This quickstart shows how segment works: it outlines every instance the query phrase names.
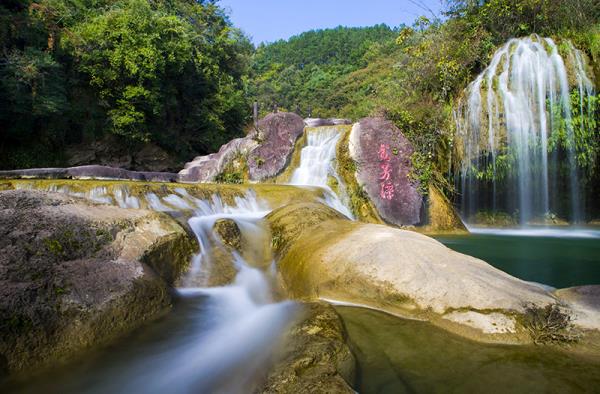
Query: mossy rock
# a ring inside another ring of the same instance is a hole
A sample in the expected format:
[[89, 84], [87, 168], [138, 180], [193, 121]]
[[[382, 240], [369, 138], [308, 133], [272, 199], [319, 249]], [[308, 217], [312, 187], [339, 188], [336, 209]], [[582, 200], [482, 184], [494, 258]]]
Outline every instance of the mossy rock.
[[143, 210], [131, 210], [93, 203], [87, 200], [54, 193], [18, 190], [0, 192], [0, 280], [3, 284], [0, 289], [0, 359], [5, 360], [2, 373], [7, 374], [17, 373], [55, 364], [71, 359], [85, 350], [105, 344], [165, 312], [171, 305], [169, 287], [188, 267], [192, 253], [198, 249], [195, 240], [189, 237], [185, 230], [167, 215]]
[[225, 218], [223, 219], [219, 219], [214, 223], [213, 228], [214, 232], [218, 235], [222, 243], [227, 246], [239, 252], [242, 250], [242, 235], [240, 230], [237, 224], [234, 220]]
[[356, 392], [350, 387], [354, 385], [356, 370], [356, 361], [346, 342], [347, 336], [342, 320], [336, 312], [330, 305], [323, 303], [308, 303], [302, 305], [301, 317], [292, 326], [285, 335], [286, 339], [285, 346], [282, 352], [285, 356], [271, 369], [262, 387], [256, 392], [265, 393], [318, 393], [323, 392], [340, 394]]

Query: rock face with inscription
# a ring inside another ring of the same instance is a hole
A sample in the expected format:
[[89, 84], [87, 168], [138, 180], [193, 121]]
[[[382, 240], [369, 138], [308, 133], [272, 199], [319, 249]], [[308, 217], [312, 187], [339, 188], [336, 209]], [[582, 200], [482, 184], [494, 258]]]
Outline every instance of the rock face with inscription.
[[419, 182], [411, 178], [410, 174], [413, 168], [411, 158], [414, 151], [410, 142], [393, 123], [382, 118], [364, 118], [354, 125], [349, 139], [349, 150], [352, 158], [357, 164], [357, 181], [362, 186], [377, 209], [380, 215], [386, 222], [396, 225], [414, 225], [420, 223], [423, 198], [419, 190]]

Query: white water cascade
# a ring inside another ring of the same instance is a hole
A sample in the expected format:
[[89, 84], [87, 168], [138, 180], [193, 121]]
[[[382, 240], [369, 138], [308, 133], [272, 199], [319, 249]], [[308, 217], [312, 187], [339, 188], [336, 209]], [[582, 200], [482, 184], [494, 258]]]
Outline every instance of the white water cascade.
[[196, 200], [198, 208], [195, 216], [188, 221], [201, 246], [201, 251], [193, 260], [191, 269], [184, 283], [188, 285], [195, 284], [195, 278], [203, 268], [209, 268], [215, 257], [214, 251], [219, 248], [223, 249], [221, 242], [213, 233], [213, 225], [219, 219], [225, 218], [234, 220], [239, 227], [245, 247], [243, 253], [232, 252], [233, 261], [238, 272], [232, 285], [218, 287], [187, 287], [177, 289], [183, 298], [206, 298], [207, 311], [197, 318], [209, 320], [200, 335], [177, 352], [177, 363], [170, 369], [161, 371], [154, 386], [157, 392], [172, 391], [174, 386], [182, 392], [211, 392], [215, 391], [238, 393], [246, 392], [264, 372], [283, 331], [291, 322], [296, 311], [296, 305], [292, 301], [274, 302], [269, 275], [273, 273], [273, 263], [266, 230], [261, 219], [270, 212], [267, 204], [258, 200], [251, 191], [243, 197], [236, 197], [233, 205], [227, 205], [215, 194], [210, 201]]
[[343, 183], [337, 174], [335, 167], [336, 150], [337, 144], [342, 134], [338, 128], [334, 126], [328, 126], [307, 130], [307, 145], [301, 150], [301, 159], [299, 167], [294, 172], [290, 182], [292, 185], [317, 186], [325, 189], [326, 193], [324, 202], [328, 205], [350, 218], [354, 217], [348, 208], [330, 187], [327, 180], [331, 177], [336, 179], [338, 184], [343, 190]]
[[[480, 210], [503, 211], [514, 215], [522, 225], [560, 211], [574, 223], [582, 218], [582, 202], [576, 153], [576, 135], [581, 134], [577, 128], [586, 127], [583, 121], [573, 122], [574, 108], [581, 118], [592, 116], [588, 98], [594, 94], [594, 87], [586, 72], [584, 56], [567, 41], [559, 48], [552, 39], [532, 36], [509, 41], [494, 54], [490, 64], [469, 86], [455, 113], [457, 132], [457, 150], [462, 158], [460, 177], [463, 216], [468, 220]], [[578, 92], [580, 106], [573, 108], [571, 94]]]
[[[176, 193], [164, 197], [146, 196], [151, 207], [160, 210], [179, 206], [183, 213], [193, 208], [194, 214], [188, 221], [201, 246], [199, 254], [193, 259], [192, 268], [184, 280], [183, 286], [176, 289], [178, 295], [172, 312], [137, 332], [119, 345], [100, 355], [98, 359], [88, 357], [93, 362], [73, 366], [63, 374], [42, 381], [38, 392], [85, 393], [239, 393], [254, 392], [262, 382], [283, 345], [285, 330], [294, 322], [300, 311], [298, 304], [290, 300], [277, 301], [274, 289], [275, 275], [268, 233], [262, 218], [271, 211], [268, 204], [258, 199], [252, 191], [236, 198], [228, 205], [216, 194], [206, 201], [191, 196], [185, 189], [177, 188]], [[204, 288], [202, 275], [211, 264], [232, 261], [237, 273], [231, 285]], [[243, 248], [239, 253], [224, 246], [213, 230], [214, 222], [224, 218], [234, 220], [240, 230]]]

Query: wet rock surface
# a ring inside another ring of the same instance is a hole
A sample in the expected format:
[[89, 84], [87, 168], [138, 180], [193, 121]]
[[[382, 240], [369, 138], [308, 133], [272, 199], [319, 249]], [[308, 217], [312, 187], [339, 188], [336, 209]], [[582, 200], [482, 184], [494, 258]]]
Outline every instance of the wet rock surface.
[[396, 225], [415, 225], [421, 221], [421, 211], [423, 199], [419, 191], [419, 182], [410, 178], [413, 167], [411, 159], [414, 150], [410, 142], [393, 123], [382, 118], [365, 118], [353, 126], [349, 141], [349, 148], [351, 156], [357, 164], [357, 170], [356, 175], [358, 183], [362, 185], [382, 218], [388, 223]]
[[346, 333], [342, 320], [331, 305], [323, 303], [309, 303], [303, 305], [304, 313], [301, 319], [291, 327], [287, 335], [287, 345], [283, 351], [286, 355], [270, 372], [262, 388], [256, 391], [263, 393], [355, 393], [351, 386], [354, 382], [356, 362], [354, 357], [346, 343]]
[[[272, 229], [278, 260], [278, 268], [289, 296], [303, 300], [324, 299], [363, 305], [403, 316], [425, 319], [456, 333], [479, 340], [518, 343], [529, 342], [529, 337], [516, 324], [515, 316], [525, 313], [528, 303], [542, 307], [556, 303], [557, 299], [545, 287], [515, 278], [478, 259], [455, 252], [433, 239], [415, 232], [378, 225], [353, 222], [339, 217], [332, 209], [320, 204], [294, 204], [276, 210], [266, 217]], [[281, 236], [289, 232], [291, 236]]]
[[232, 248], [237, 251], [241, 251], [242, 247], [242, 235], [240, 230], [237, 224], [234, 220], [230, 219], [219, 219], [214, 223], [213, 229], [219, 237], [223, 244]]
[[0, 357], [3, 361], [1, 375], [62, 362], [81, 351], [106, 343], [164, 312], [171, 302], [169, 287], [187, 267], [192, 253], [196, 246], [181, 227], [166, 215], [142, 210], [126, 210], [60, 194], [21, 190], [0, 192], [0, 330], [2, 334], [0, 342]]

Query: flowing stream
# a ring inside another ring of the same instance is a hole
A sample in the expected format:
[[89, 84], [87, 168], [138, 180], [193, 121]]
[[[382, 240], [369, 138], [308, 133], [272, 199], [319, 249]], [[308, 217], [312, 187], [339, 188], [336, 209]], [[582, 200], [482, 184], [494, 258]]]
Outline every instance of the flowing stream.
[[[293, 301], [275, 301], [272, 285], [273, 263], [267, 233], [263, 227], [262, 219], [270, 209], [252, 193], [236, 198], [234, 205], [226, 205], [217, 194], [207, 201], [196, 199], [181, 189], [180, 194], [159, 198], [145, 196], [156, 209], [166, 208], [166, 203], [186, 209], [192, 207], [196, 213], [188, 221], [201, 246], [201, 252], [193, 259], [192, 268], [183, 282], [185, 286], [176, 289], [177, 295], [174, 310], [157, 322], [141, 328], [129, 337], [107, 349], [88, 355], [81, 362], [52, 370], [36, 378], [14, 383], [8, 389], [12, 392], [40, 393], [45, 392], [76, 393], [189, 393], [247, 393], [258, 384], [271, 364], [278, 345], [283, 341], [282, 334], [294, 320], [298, 307]], [[241, 254], [225, 248], [213, 231], [213, 224], [220, 219], [230, 219], [235, 221], [240, 230], [244, 247]], [[231, 285], [216, 287], [203, 287], [207, 280], [203, 275], [210, 264], [222, 263], [228, 257], [236, 267], [237, 274]]]
[[457, 132], [457, 149], [461, 158], [459, 183], [463, 216], [469, 221], [480, 211], [502, 211], [514, 216], [521, 225], [556, 214], [572, 222], [582, 221], [584, 210], [580, 179], [581, 165], [577, 160], [580, 139], [588, 135], [589, 119], [594, 117], [590, 97], [595, 94], [594, 87], [587, 73], [584, 56], [567, 41], [558, 46], [551, 38], [531, 37], [512, 39], [495, 53], [490, 64], [469, 86], [455, 113]]
[[[343, 183], [339, 177], [335, 168], [336, 150], [337, 144], [342, 134], [339, 128], [334, 126], [327, 126], [306, 130], [307, 136], [307, 145], [301, 150], [301, 159], [299, 167], [294, 172], [290, 182], [292, 185], [307, 186], [317, 186], [326, 190], [325, 203], [343, 214], [349, 218], [354, 218], [347, 205], [341, 200], [345, 197], [344, 187]], [[329, 179], [334, 178], [338, 186], [341, 198], [333, 191], [329, 185]]]

